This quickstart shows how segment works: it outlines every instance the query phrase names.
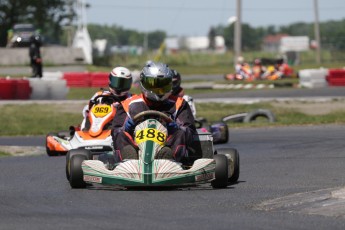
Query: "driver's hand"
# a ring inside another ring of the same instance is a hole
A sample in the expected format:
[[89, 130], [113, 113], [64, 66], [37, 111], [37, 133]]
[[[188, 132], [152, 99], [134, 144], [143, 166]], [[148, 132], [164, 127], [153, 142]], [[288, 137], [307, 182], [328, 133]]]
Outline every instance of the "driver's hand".
[[127, 119], [126, 123], [125, 124], [125, 131], [132, 135], [133, 135], [134, 131], [136, 125], [132, 119]]
[[171, 122], [167, 124], [167, 127], [168, 135], [171, 135], [176, 132], [179, 128], [178, 124], [175, 122]]

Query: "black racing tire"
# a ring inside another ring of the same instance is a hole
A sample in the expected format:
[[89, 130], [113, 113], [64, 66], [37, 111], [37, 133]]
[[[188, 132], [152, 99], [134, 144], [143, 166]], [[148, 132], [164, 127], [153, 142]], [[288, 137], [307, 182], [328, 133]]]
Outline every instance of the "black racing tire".
[[228, 122], [239, 123], [243, 122], [244, 118], [249, 114], [247, 113], [241, 113], [237, 114], [229, 115], [227, 116], [222, 118], [221, 120], [224, 122]]
[[227, 187], [228, 183], [228, 158], [224, 155], [220, 155], [216, 154], [218, 155], [214, 155], [213, 159], [214, 159], [216, 163], [215, 172], [215, 178], [211, 183], [212, 187], [215, 188], [223, 188]]
[[85, 156], [86, 160], [90, 160], [91, 159], [91, 155], [90, 151], [89, 151], [85, 149], [73, 149], [69, 151], [68, 151], [66, 155], [66, 166], [65, 164], [66, 177], [69, 182], [70, 178], [70, 161], [72, 157], [72, 156], [76, 155], [80, 155]]
[[230, 184], [234, 184], [238, 181], [240, 173], [240, 158], [238, 150], [234, 148], [223, 148], [221, 149], [217, 149], [217, 155], [226, 155], [230, 156], [231, 160], [230, 163], [231, 175], [229, 175], [228, 182]]
[[59, 131], [57, 134], [58, 137], [65, 139], [69, 139], [71, 137], [70, 132], [71, 131]]
[[274, 115], [270, 110], [264, 109], [258, 109], [251, 112], [250, 112], [244, 117], [243, 122], [245, 123], [249, 123], [254, 121], [259, 117], [265, 117], [270, 123], [274, 123], [276, 120]]
[[70, 177], [69, 168], [70, 155], [70, 151], [68, 151], [66, 155], [66, 161], [65, 168], [66, 178], [69, 182]]
[[238, 153], [237, 149], [229, 149], [229, 153], [231, 157], [232, 161], [231, 164], [232, 174], [229, 178], [228, 181], [230, 184], [234, 184], [238, 182], [240, 171], [240, 160], [239, 151]]
[[77, 154], [71, 157], [69, 165], [69, 173], [70, 171], [69, 177], [69, 181], [71, 188], [85, 188], [86, 186], [86, 184], [83, 179], [82, 162], [85, 160], [87, 160], [87, 157], [83, 155]]

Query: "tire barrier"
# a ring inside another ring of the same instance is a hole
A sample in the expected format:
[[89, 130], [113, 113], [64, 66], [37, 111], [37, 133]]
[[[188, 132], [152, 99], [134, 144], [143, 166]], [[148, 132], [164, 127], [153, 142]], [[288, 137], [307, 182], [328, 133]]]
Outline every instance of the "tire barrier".
[[31, 89], [30, 82], [28, 80], [22, 79], [18, 79], [16, 85], [16, 99], [24, 100], [29, 99], [32, 92], [32, 87]]
[[244, 117], [243, 122], [246, 123], [254, 122], [258, 117], [261, 117], [266, 118], [268, 122], [273, 123], [276, 121], [274, 114], [269, 110], [265, 109], [258, 109], [250, 112]]
[[97, 88], [103, 87], [107, 87], [109, 83], [108, 84], [109, 78], [109, 73], [107, 72], [98, 72], [94, 73], [91, 73], [90, 76], [90, 81], [91, 87], [99, 87]]
[[277, 120], [276, 119], [274, 115], [270, 110], [266, 109], [259, 109], [246, 113], [241, 113], [227, 116], [222, 118], [222, 121], [225, 122], [229, 122], [242, 123], [240, 122], [247, 123], [253, 122], [259, 117], [266, 118], [269, 123], [273, 123]]
[[32, 92], [30, 96], [30, 99], [37, 100], [50, 100], [48, 99], [61, 100], [66, 99], [66, 97], [69, 91], [69, 89], [65, 80], [61, 79], [53, 80], [46, 80], [42, 79], [33, 78], [29, 79], [31, 88], [32, 88]]
[[65, 73], [64, 73], [62, 78], [67, 81], [67, 86], [70, 87], [96, 87], [98, 88], [103, 87], [107, 87], [108, 85], [108, 79], [109, 73], [107, 72], [97, 72], [93, 73], [85, 72], [67, 72]]
[[16, 79], [4, 78], [0, 78], [0, 99], [7, 100], [19, 99], [22, 100], [29, 99], [32, 90], [28, 80], [24, 79]]
[[326, 77], [328, 73], [328, 69], [303, 69], [305, 70], [300, 70], [298, 73], [299, 79], [299, 83], [301, 87], [310, 88], [318, 88], [325, 87], [328, 85], [326, 79]]
[[330, 86], [345, 86], [345, 69], [329, 69], [328, 74], [326, 78], [327, 81]]
[[91, 85], [91, 80], [90, 73], [88, 72], [67, 72], [63, 74], [63, 79], [66, 80], [68, 88], [69, 87], [90, 87]]

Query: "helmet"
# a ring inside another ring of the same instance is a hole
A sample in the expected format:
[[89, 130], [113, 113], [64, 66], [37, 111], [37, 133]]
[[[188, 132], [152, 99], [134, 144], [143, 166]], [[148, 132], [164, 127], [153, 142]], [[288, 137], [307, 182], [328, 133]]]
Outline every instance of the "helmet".
[[244, 58], [241, 56], [240, 55], [237, 59], [237, 62], [241, 64], [244, 62]]
[[36, 44], [39, 45], [41, 44], [42, 40], [40, 35], [38, 34], [33, 34], [30, 38], [30, 40], [31, 42]]
[[141, 72], [140, 77], [140, 84], [142, 93], [146, 99], [155, 102], [160, 102], [166, 100], [170, 96], [172, 91], [172, 87], [173, 71], [166, 64], [158, 62], [150, 62], [145, 65]]
[[172, 94], [174, 94], [174, 95], [178, 93], [179, 93], [180, 89], [181, 89], [180, 84], [181, 86], [181, 75], [176, 70], [172, 70], [173, 72], [172, 87]]
[[111, 93], [117, 96], [123, 96], [127, 94], [131, 87], [132, 83], [132, 77], [131, 73], [127, 68], [123, 67], [116, 67], [110, 72], [109, 77], [109, 89]]
[[257, 59], [254, 60], [254, 64], [257, 65], [261, 65], [261, 60], [257, 58]]

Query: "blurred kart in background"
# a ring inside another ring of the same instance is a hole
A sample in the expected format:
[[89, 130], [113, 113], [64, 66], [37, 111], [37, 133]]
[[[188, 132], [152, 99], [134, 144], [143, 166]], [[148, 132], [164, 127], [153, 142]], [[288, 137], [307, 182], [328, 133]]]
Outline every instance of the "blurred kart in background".
[[[74, 149], [87, 149], [93, 152], [97, 155], [101, 152], [108, 151], [112, 151], [112, 146], [111, 127], [110, 125], [115, 114], [115, 109], [112, 103], [116, 100], [110, 95], [99, 95], [94, 99], [95, 103], [91, 108], [87, 118], [90, 124], [88, 128], [81, 130], [79, 126], [71, 126], [69, 131], [63, 131], [56, 133], [49, 133], [46, 137], [46, 151], [49, 156], [53, 156], [66, 155], [69, 150]], [[99, 100], [102, 103], [98, 103]]]
[[247, 81], [262, 80], [275, 80], [287, 78], [291, 78], [294, 74], [294, 70], [281, 58], [276, 59], [268, 58], [262, 58], [260, 59], [255, 59], [251, 67], [247, 64], [242, 67], [243, 69], [239, 72], [241, 73], [227, 74], [224, 75], [224, 79], [233, 81], [234, 80], [243, 80]]

